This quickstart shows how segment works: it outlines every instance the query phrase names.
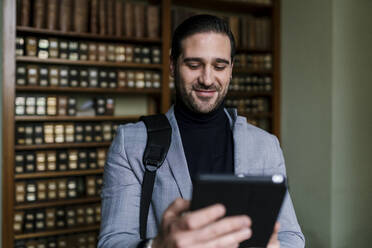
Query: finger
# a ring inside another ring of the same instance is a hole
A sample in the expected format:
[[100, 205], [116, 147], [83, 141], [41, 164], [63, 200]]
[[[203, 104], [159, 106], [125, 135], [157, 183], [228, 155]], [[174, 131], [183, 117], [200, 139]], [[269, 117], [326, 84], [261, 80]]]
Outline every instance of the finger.
[[238, 231], [234, 232], [221, 236], [218, 238], [199, 245], [195, 246], [195, 248], [207, 248], [224, 247], [228, 248], [232, 247], [236, 247], [242, 242], [250, 238], [252, 234], [252, 232], [250, 228], [243, 228]]
[[195, 242], [204, 242], [212, 240], [229, 233], [235, 232], [245, 228], [250, 228], [251, 224], [251, 220], [248, 216], [242, 215], [244, 216], [238, 216], [226, 217], [216, 222], [202, 228], [189, 233], [189, 235], [193, 237], [191, 240]]
[[190, 201], [185, 200], [181, 198], [177, 198], [177, 199], [170, 204], [170, 205], [165, 211], [163, 215], [163, 224], [167, 224], [170, 221], [177, 217], [178, 217], [184, 212], [188, 210], [190, 205]]
[[180, 225], [183, 229], [188, 230], [198, 229], [203, 227], [213, 222], [214, 222], [220, 218], [223, 217], [226, 212], [226, 211], [225, 207], [221, 204], [215, 204], [208, 207], [188, 213], [182, 217]]
[[276, 222], [274, 228], [273, 232], [270, 238], [269, 242], [267, 246], [267, 248], [275, 248], [280, 247], [280, 244], [278, 240], [278, 234], [280, 227], [280, 223], [278, 222]]

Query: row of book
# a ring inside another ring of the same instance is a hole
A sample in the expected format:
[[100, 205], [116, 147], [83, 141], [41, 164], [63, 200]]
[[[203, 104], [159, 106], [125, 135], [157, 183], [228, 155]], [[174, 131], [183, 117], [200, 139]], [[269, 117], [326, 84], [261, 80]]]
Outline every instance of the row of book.
[[237, 54], [234, 59], [234, 68], [240, 70], [238, 69], [258, 70], [263, 71], [268, 70], [272, 70], [273, 66], [272, 56], [271, 54], [267, 54], [253, 55], [245, 53], [240, 53], [242, 54]]
[[[270, 17], [256, 17], [251, 15], [237, 16], [234, 15], [226, 16], [220, 14], [216, 14], [228, 22], [235, 39], [236, 47], [243, 49], [248, 49], [269, 50], [272, 48], [271, 21]], [[172, 8], [172, 22], [173, 30], [181, 23], [186, 19], [196, 14], [205, 13], [199, 10], [180, 7]]]
[[226, 107], [233, 108], [237, 108], [238, 113], [246, 113], [244, 114], [252, 113], [256, 113], [269, 112], [270, 110], [270, 101], [268, 98], [262, 97], [256, 97], [252, 98], [232, 99], [230, 98], [226, 99], [225, 103]]
[[250, 75], [243, 76], [238, 74], [233, 77], [231, 82], [229, 86], [229, 90], [232, 91], [237, 91], [256, 92], [271, 92], [273, 87], [272, 84], [272, 79], [270, 76]]
[[160, 38], [160, 11], [158, 6], [152, 5], [146, 5], [143, 3], [137, 3], [120, 0], [18, 0], [19, 7], [18, 10], [18, 24], [21, 26], [30, 26], [41, 29], [45, 28], [51, 30], [60, 30], [64, 32], [72, 31], [82, 33], [90, 33], [104, 35], [114, 35], [119, 37], [152, 38]]
[[18, 116], [31, 115], [31, 116], [35, 115], [44, 116], [46, 115], [51, 116], [57, 116], [55, 115], [64, 116], [68, 115], [72, 116], [76, 115], [76, 102], [77, 102], [75, 97], [67, 96], [48, 96], [44, 95], [40, 96], [29, 96], [31, 95], [23, 96], [17, 95], [15, 99], [15, 114]]
[[52, 144], [88, 142], [108, 142], [112, 140], [115, 134], [118, 125], [111, 122], [95, 123], [84, 122], [82, 123], [48, 123], [16, 124], [16, 130], [15, 137], [17, 145]]
[[101, 211], [100, 204], [88, 204], [90, 205], [72, 206], [67, 206], [55, 208], [49, 208], [32, 210], [18, 211], [15, 214], [14, 229], [15, 233], [24, 233], [39, 232], [47, 230], [54, 230], [63, 228], [67, 228], [85, 225], [92, 225], [100, 223]]
[[54, 236], [30, 239], [26, 239], [16, 240], [14, 244], [14, 248], [96, 248], [98, 233], [94, 232], [80, 233], [81, 232], [73, 234]]
[[223, 1], [235, 2], [239, 2], [253, 4], [263, 5], [267, 6], [271, 6], [272, 4], [272, 0], [225, 0]]
[[52, 38], [40, 38], [28, 36], [24, 37], [18, 36], [16, 39], [16, 56], [28, 56], [37, 57], [41, 59], [56, 58], [74, 61], [86, 61], [115, 62], [122, 63], [126, 62], [131, 63], [154, 64], [161, 64], [161, 51], [159, 46], [145, 45], [139, 45], [116, 43], [90, 42]]
[[59, 171], [87, 170], [94, 169], [103, 168], [105, 164], [107, 149], [105, 148], [92, 148], [90, 149], [73, 149], [53, 151], [54, 150], [44, 151], [17, 151], [15, 155], [15, 174], [30, 173], [52, 172]]
[[102, 186], [102, 175], [95, 175], [97, 176], [76, 177], [48, 179], [31, 180], [23, 181], [17, 181], [15, 184], [15, 200], [17, 204], [25, 203], [48, 201], [55, 200], [70, 199], [89, 196], [99, 196], [100, 191]]
[[41, 86], [64, 87], [80, 87], [85, 88], [89, 87], [94, 88], [151, 88], [158, 89], [161, 85], [161, 74], [159, 71], [143, 70], [108, 69], [92, 67], [60, 66], [28, 65], [18, 64], [16, 70], [16, 84], [20, 86]]
[[80, 115], [103, 116], [101, 115], [109, 116], [114, 114], [114, 99], [110, 97], [97, 97], [92, 100], [85, 101], [90, 104], [89, 108], [90, 112], [85, 110], [77, 111], [77, 102], [76, 97], [68, 96], [54, 96], [40, 95], [36, 96], [26, 95], [17, 95], [15, 99], [15, 114], [18, 116], [35, 116], [33, 115], [42, 116], [71, 116]]
[[246, 121], [252, 125], [256, 126], [271, 133], [273, 132], [271, 122], [269, 118], [253, 118], [248, 116]]

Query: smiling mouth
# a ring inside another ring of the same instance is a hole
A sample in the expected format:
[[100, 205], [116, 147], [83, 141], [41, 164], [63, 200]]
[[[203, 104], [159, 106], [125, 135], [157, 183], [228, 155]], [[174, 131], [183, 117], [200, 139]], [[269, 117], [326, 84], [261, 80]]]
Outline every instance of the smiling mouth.
[[195, 90], [197, 89], [193, 90], [197, 93], [196, 94], [198, 97], [207, 98], [213, 97], [214, 95], [217, 91], [215, 90]]

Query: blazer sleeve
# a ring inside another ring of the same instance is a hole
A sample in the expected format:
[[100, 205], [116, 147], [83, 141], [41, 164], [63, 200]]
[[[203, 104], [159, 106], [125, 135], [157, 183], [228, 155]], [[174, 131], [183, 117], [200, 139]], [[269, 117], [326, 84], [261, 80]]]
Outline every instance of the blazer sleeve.
[[139, 206], [141, 190], [141, 186], [139, 180], [135, 175], [129, 163], [125, 152], [124, 135], [125, 127], [121, 126], [115, 138], [110, 147], [107, 158], [104, 170], [104, 175], [103, 186], [101, 195], [102, 201], [102, 211], [101, 226], [98, 244], [98, 248], [135, 248], [140, 241], [139, 232]]
[[[298, 223], [292, 202], [289, 192], [287, 192], [280, 212], [278, 220], [280, 224], [280, 229], [278, 234], [278, 238], [280, 242], [281, 248], [301, 248], [305, 246], [305, 238]], [[286, 171], [284, 159], [282, 151], [279, 144], [278, 140], [275, 136], [271, 136], [273, 140], [272, 140], [269, 152], [267, 156], [268, 157], [267, 161], [265, 168], [265, 174], [273, 174], [278, 173], [286, 175]]]

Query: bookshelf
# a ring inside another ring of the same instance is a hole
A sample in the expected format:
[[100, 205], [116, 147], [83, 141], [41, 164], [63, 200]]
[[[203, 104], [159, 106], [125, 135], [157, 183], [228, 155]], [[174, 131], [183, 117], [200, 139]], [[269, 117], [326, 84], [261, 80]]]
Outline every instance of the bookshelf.
[[[57, 211], [62, 209], [66, 212], [73, 210], [78, 212], [82, 209], [96, 208], [100, 201], [99, 195], [84, 194], [78, 197], [16, 202], [17, 185], [21, 184], [39, 187], [39, 183], [50, 183], [50, 180], [81, 180], [87, 185], [87, 179], [98, 180], [103, 173], [103, 167], [70, 168], [38, 171], [24, 167], [21, 171], [17, 171], [17, 157], [34, 156], [34, 164], [39, 156], [44, 157], [46, 168], [54, 163], [47, 160], [54, 156], [58, 159], [61, 154], [67, 157], [68, 163], [73, 163], [69, 159], [81, 154], [98, 156], [98, 152], [107, 149], [112, 141], [102, 138], [95, 140], [95, 136], [89, 141], [83, 140], [68, 142], [65, 136], [62, 142], [43, 142], [36, 142], [25, 135], [26, 143], [18, 143], [18, 127], [31, 128], [43, 127], [50, 124], [56, 129], [63, 127], [65, 131], [68, 125], [78, 125], [104, 128], [104, 124], [116, 125], [138, 120], [140, 114], [104, 115], [83, 116], [75, 115], [38, 115], [16, 114], [15, 100], [17, 96], [58, 96], [76, 97], [87, 96], [93, 98], [101, 96], [106, 97], [140, 97], [149, 99], [147, 109], [148, 113], [166, 112], [170, 106], [174, 92], [169, 74], [169, 55], [172, 27], [176, 21], [178, 9], [202, 13], [210, 13], [224, 16], [228, 19], [235, 16], [239, 18], [249, 15], [259, 18], [263, 17], [270, 21], [270, 45], [266, 47], [237, 47], [238, 61], [244, 66], [235, 66], [232, 77], [241, 77], [233, 82], [228, 94], [229, 104], [238, 108], [239, 113], [259, 125], [260, 120], [264, 120], [269, 131], [279, 136], [280, 121], [279, 117], [280, 89], [279, 12], [280, 0], [272, 0], [272, 4], [263, 4], [259, 1], [221, 0], [214, 1], [202, 0], [150, 0], [140, 2], [148, 5], [157, 6], [159, 10], [159, 37], [141, 37], [127, 36], [124, 31], [120, 36], [114, 33], [107, 34], [93, 33], [88, 29], [83, 32], [73, 31], [73, 27], [66, 31], [62, 31], [57, 28], [53, 29], [35, 27], [31, 21], [26, 27], [17, 18], [20, 6], [25, 1], [3, 0], [3, 133], [8, 135], [3, 135], [3, 156], [2, 217], [3, 247], [16, 247], [19, 242], [46, 242], [52, 238], [56, 243], [63, 242], [63, 237], [79, 238], [83, 237], [96, 243], [96, 236], [99, 230], [99, 221], [71, 226], [47, 228], [32, 231], [15, 231], [17, 216], [28, 215], [36, 211]], [[24, 54], [16, 56], [16, 37], [59, 40], [101, 44], [117, 46], [124, 44], [129, 46], [156, 47], [160, 47], [159, 63], [146, 63], [130, 61], [96, 60], [78, 60], [56, 57], [41, 58]], [[17, 69], [20, 65], [50, 68], [82, 69], [110, 70], [119, 73], [120, 70], [127, 71], [160, 73], [160, 87], [122, 87], [118, 86], [101, 88], [99, 84], [93, 87], [27, 84], [22, 85], [17, 83], [18, 74]], [[243, 63], [251, 55], [257, 56], [257, 62], [269, 55], [272, 67], [268, 68], [247, 66]], [[252, 108], [255, 102], [268, 101], [263, 109]], [[40, 0], [29, 0], [31, 9]], [[266, 78], [270, 78], [270, 89], [265, 88]], [[92, 163], [89, 159], [83, 163], [99, 164], [98, 158]], [[89, 247], [86, 243], [78, 247]], [[138, 2], [122, 0], [134, 4]], [[32, 21], [32, 13], [29, 13]]]

